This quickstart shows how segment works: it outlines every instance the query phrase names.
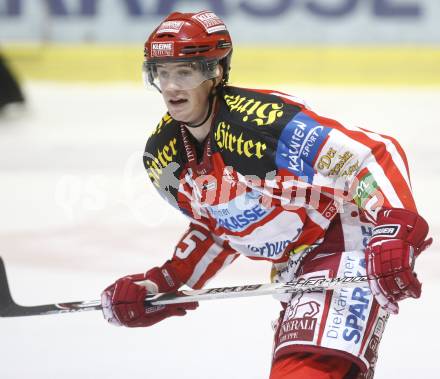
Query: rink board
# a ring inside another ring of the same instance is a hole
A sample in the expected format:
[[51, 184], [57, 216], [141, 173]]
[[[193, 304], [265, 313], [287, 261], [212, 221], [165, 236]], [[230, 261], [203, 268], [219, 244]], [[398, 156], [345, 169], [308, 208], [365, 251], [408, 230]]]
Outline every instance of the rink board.
[[[237, 84], [249, 83], [261, 85], [274, 84], [303, 83], [325, 85], [372, 85], [376, 84], [398, 86], [417, 85], [440, 86], [440, 50], [438, 46], [421, 45], [355, 46], [293, 45], [278, 46], [272, 45], [245, 46], [241, 45], [235, 48], [230, 81]], [[126, 81], [141, 82], [140, 68], [143, 61], [143, 48], [141, 43], [137, 45], [74, 45], [43, 44], [39, 45], [7, 45], [3, 50], [13, 66], [21, 77], [32, 80], [76, 81], [85, 82]]]

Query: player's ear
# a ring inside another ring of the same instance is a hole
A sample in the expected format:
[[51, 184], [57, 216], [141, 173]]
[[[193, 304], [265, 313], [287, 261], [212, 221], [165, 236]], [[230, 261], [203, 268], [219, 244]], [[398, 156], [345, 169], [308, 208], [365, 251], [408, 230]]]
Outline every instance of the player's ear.
[[217, 65], [218, 74], [215, 79], [215, 86], [217, 86], [222, 81], [223, 75], [223, 66], [220, 64]]

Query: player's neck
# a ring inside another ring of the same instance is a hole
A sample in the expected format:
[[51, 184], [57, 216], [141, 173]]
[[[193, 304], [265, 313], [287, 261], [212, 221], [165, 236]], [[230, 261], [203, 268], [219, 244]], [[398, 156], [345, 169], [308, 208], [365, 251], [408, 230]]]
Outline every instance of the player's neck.
[[[186, 128], [195, 139], [199, 142], [203, 142], [209, 134], [214, 116], [215, 111], [211, 111], [211, 114], [205, 122], [201, 125], [199, 127], [193, 128], [187, 126]], [[215, 106], [216, 100], [214, 100], [214, 104], [213, 109], [215, 109]]]

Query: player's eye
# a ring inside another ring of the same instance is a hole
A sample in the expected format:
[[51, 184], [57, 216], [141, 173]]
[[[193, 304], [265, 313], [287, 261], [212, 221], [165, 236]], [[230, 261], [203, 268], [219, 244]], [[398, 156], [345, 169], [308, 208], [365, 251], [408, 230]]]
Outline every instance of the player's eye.
[[185, 78], [190, 77], [193, 75], [193, 71], [188, 69], [183, 69], [178, 71], [178, 76], [183, 77]]
[[158, 70], [158, 72], [157, 73], [159, 78], [163, 79], [167, 79], [169, 76], [170, 75], [168, 71], [164, 70]]

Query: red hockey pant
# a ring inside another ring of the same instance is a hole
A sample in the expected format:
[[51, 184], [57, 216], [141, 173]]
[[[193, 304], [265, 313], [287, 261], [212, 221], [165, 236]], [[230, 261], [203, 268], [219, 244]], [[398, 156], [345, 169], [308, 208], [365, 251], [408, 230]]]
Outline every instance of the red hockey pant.
[[277, 360], [273, 365], [271, 370], [270, 379], [344, 379], [349, 377], [347, 375], [352, 367], [352, 363], [349, 361], [338, 357], [304, 353], [304, 354], [299, 353], [297, 354], [292, 354]]

